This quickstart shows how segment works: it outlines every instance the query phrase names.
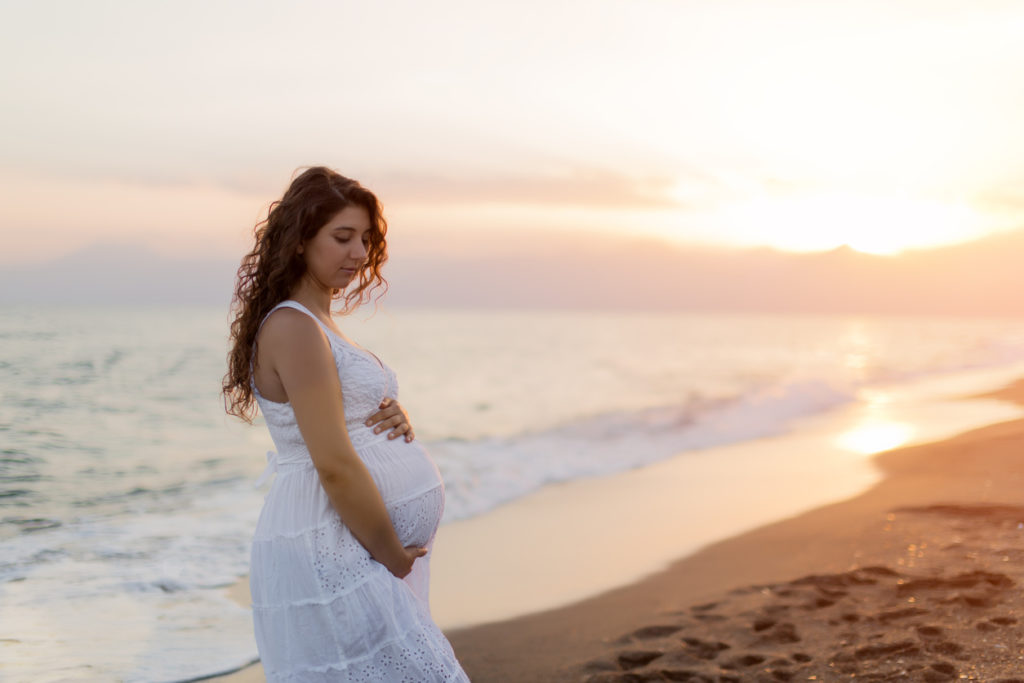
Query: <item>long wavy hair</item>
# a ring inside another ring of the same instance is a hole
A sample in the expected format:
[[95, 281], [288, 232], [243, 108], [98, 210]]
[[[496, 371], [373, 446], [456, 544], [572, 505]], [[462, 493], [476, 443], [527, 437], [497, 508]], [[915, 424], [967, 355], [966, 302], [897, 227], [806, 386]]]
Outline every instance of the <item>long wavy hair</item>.
[[341, 312], [349, 312], [370, 299], [374, 290], [380, 289], [377, 299], [387, 290], [387, 283], [379, 270], [387, 258], [386, 239], [387, 224], [378, 197], [357, 182], [325, 167], [310, 167], [295, 177], [281, 199], [270, 204], [267, 218], [255, 226], [255, 247], [241, 260], [231, 306], [230, 349], [228, 356], [228, 371], [224, 378], [222, 389], [227, 413], [251, 423], [256, 411], [252, 382], [257, 335], [261, 321], [274, 306], [288, 298], [293, 288], [306, 272], [305, 261], [299, 253], [299, 245], [310, 239], [342, 209], [355, 205], [365, 209], [371, 219], [366, 261], [355, 282], [344, 290], [335, 290], [333, 294], [343, 302]]

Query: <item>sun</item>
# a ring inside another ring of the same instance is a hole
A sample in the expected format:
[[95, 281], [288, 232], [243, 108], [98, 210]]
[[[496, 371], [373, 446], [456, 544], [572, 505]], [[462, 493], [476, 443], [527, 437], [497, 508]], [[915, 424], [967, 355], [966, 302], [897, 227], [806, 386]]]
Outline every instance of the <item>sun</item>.
[[975, 236], [978, 220], [971, 207], [910, 198], [835, 192], [781, 197], [762, 197], [721, 209], [720, 218], [728, 239], [744, 245], [766, 245], [789, 251], [823, 251], [846, 245], [860, 252], [883, 255], [893, 255], [909, 249], [931, 247], [963, 241]]

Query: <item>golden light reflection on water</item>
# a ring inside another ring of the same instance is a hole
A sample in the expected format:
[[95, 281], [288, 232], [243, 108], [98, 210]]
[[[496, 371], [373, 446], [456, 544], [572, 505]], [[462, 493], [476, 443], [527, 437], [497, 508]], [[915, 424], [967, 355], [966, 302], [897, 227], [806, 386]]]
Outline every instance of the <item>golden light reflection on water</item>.
[[847, 450], [865, 455], [869, 455], [892, 449], [903, 445], [909, 441], [913, 435], [914, 431], [913, 427], [906, 423], [877, 421], [867, 421], [840, 435], [837, 441], [838, 445]]
[[909, 442], [914, 435], [915, 429], [912, 424], [895, 420], [890, 416], [888, 407], [892, 402], [892, 397], [885, 392], [866, 390], [860, 395], [866, 402], [865, 411], [861, 421], [851, 429], [840, 434], [836, 441], [837, 445], [845, 450], [864, 455], [870, 455], [899, 447]]

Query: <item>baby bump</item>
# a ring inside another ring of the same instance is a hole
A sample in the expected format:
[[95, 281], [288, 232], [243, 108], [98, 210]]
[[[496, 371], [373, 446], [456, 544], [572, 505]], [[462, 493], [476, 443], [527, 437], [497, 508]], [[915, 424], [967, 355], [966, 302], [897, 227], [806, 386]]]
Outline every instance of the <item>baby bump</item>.
[[427, 452], [417, 440], [407, 444], [402, 438], [391, 440], [380, 434], [372, 443], [356, 445], [357, 453], [368, 469], [386, 503], [399, 502], [435, 487], [441, 484], [441, 477], [435, 465]]
[[407, 444], [403, 439], [387, 440], [362, 449], [359, 453], [380, 491], [400, 539], [404, 545], [423, 545], [432, 538], [440, 522], [444, 506], [444, 490], [440, 474], [425, 448], [417, 440]]
[[444, 489], [439, 485], [407, 500], [387, 505], [388, 512], [400, 541], [403, 546], [425, 546], [432, 540], [440, 523], [444, 506]]

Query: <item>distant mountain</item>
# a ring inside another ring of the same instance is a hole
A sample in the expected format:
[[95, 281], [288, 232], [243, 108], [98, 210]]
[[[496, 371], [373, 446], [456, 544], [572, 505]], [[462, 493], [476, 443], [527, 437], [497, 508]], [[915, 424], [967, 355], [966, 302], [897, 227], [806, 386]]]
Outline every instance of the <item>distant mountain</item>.
[[[633, 309], [808, 313], [1024, 315], [1019, 262], [1024, 251], [1024, 231], [996, 235], [955, 246], [909, 252], [893, 257], [864, 254], [845, 247], [826, 252], [796, 254], [766, 248], [746, 249], [671, 246], [655, 240], [568, 233], [543, 234], [533, 231], [519, 235], [427, 235], [395, 237], [385, 273], [392, 285], [385, 301], [391, 306]], [[162, 257], [143, 247], [96, 245], [43, 265], [0, 270], [0, 302], [212, 303], [228, 304], [237, 261], [179, 260]]]
[[611, 308], [720, 311], [885, 314], [1024, 315], [1020, 262], [1024, 251], [1024, 230], [984, 238], [970, 243], [891, 256], [867, 255], [845, 246], [828, 252], [794, 253], [767, 249], [725, 249], [669, 246], [655, 241], [630, 241], [608, 237], [540, 240], [533, 250], [514, 249], [510, 243], [470, 257], [458, 255], [405, 262], [391, 274], [393, 298], [417, 305], [440, 305]]
[[43, 264], [24, 266], [3, 265], [0, 269], [0, 303], [62, 303], [75, 304], [98, 303], [136, 304], [227, 304], [230, 300], [231, 287], [237, 264], [225, 261], [175, 259], [159, 255], [148, 248], [134, 245], [95, 244]]

